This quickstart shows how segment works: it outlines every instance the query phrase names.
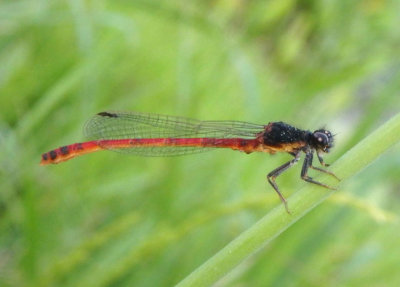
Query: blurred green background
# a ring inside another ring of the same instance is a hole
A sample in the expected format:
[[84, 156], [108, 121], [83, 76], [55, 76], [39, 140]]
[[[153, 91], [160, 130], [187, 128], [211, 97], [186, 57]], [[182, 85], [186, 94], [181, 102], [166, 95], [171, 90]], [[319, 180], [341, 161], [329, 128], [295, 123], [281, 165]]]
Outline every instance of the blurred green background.
[[[257, 1], [231, 0], [197, 1], [0, 1], [0, 286], [170, 286], [177, 283], [280, 202], [264, 177], [268, 172], [289, 159], [288, 155], [247, 154], [226, 150], [175, 158], [142, 158], [109, 152], [91, 154], [54, 166], [39, 166], [41, 153], [60, 146], [84, 140], [81, 131], [86, 120], [96, 113], [105, 110], [127, 110], [185, 116], [205, 120], [240, 120], [263, 124], [280, 120], [311, 130], [326, 126], [336, 134], [336, 147], [324, 158], [330, 163], [400, 110], [400, 1], [369, 0], [363, 1]], [[400, 189], [400, 149], [397, 145], [364, 171], [341, 185], [337, 193], [217, 283], [223, 286], [400, 286], [400, 235], [399, 231]], [[277, 178], [283, 193], [288, 196], [307, 183], [299, 180], [300, 166]]]

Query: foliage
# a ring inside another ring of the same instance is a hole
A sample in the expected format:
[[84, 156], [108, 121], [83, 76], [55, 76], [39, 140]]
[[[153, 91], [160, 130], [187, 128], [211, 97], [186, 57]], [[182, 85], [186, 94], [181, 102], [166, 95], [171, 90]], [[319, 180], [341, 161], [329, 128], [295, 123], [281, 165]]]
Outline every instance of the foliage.
[[[398, 243], [400, 199], [399, 195], [400, 153], [398, 144], [389, 149], [390, 135], [375, 136], [371, 146], [354, 158], [353, 164], [346, 162], [344, 154], [379, 127], [399, 111], [400, 63], [398, 21], [399, 1], [260, 1], [104, 1], [18, 1], [0, 2], [0, 286], [170, 286], [178, 283], [243, 232], [256, 227], [256, 221], [284, 210], [265, 178], [265, 174], [288, 159], [288, 155], [244, 154], [227, 150], [175, 158], [138, 158], [107, 152], [89, 155], [55, 166], [39, 167], [40, 154], [55, 147], [83, 140], [80, 128], [91, 115], [104, 110], [131, 110], [185, 116], [207, 120], [241, 120], [258, 123], [281, 120], [306, 129], [317, 129], [324, 125], [336, 134], [336, 145], [325, 161], [336, 163], [331, 167], [339, 176], [367, 167], [370, 153], [388, 151], [357, 175], [353, 175], [339, 185], [339, 190], [288, 228], [287, 215], [281, 212], [274, 224], [287, 229], [254, 254], [232, 270], [234, 264], [222, 273], [229, 272], [217, 283], [222, 286], [311, 286], [399, 286], [398, 261], [400, 254]], [[298, 165], [278, 178], [277, 182], [293, 207], [306, 211], [299, 202], [318, 202], [300, 195], [329, 192], [302, 182]], [[244, 250], [244, 258], [252, 253]]]

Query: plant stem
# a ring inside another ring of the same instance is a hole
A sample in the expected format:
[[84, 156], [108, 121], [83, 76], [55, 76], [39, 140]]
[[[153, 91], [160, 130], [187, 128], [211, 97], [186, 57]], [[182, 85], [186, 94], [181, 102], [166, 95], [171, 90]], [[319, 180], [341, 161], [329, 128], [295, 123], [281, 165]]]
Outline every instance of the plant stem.
[[[283, 205], [277, 207], [267, 214], [255, 224], [232, 241], [225, 247], [194, 271], [177, 285], [181, 287], [186, 286], [208, 286], [214, 283], [225, 275], [241, 262], [267, 244], [328, 197], [333, 192], [312, 184], [307, 184], [288, 199], [291, 215], [287, 214]], [[400, 113], [399, 113], [363, 140], [337, 160], [330, 170], [334, 172], [343, 181], [354, 175], [366, 167], [392, 146], [400, 141]], [[334, 185], [335, 181], [328, 175], [321, 175], [318, 180]]]

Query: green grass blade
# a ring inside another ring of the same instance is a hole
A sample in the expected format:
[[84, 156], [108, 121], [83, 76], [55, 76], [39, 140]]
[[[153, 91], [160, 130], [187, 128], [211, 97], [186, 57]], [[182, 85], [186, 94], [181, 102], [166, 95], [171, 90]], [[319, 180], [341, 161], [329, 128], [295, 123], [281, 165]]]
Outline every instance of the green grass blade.
[[[246, 258], [261, 248], [284, 231], [290, 226], [329, 196], [334, 191], [328, 191], [318, 186], [307, 184], [292, 196], [288, 200], [292, 215], [287, 214], [283, 206], [279, 206], [271, 211], [249, 229], [241, 234], [224, 248], [179, 283], [178, 286], [209, 286], [225, 275]], [[363, 140], [337, 160], [331, 169], [336, 174], [344, 181], [359, 172], [392, 146], [400, 141], [400, 113], [399, 113]], [[317, 178], [322, 181], [334, 185], [334, 181], [325, 174]]]

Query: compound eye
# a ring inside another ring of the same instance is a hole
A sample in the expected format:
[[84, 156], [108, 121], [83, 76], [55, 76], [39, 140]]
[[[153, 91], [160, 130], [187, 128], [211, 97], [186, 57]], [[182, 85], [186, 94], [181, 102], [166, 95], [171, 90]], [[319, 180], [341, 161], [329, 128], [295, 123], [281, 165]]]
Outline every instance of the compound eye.
[[324, 151], [326, 152], [328, 150], [329, 144], [329, 139], [328, 135], [322, 132], [315, 132], [314, 135], [315, 138], [319, 147]]
[[316, 138], [319, 144], [320, 143], [322, 145], [327, 145], [329, 140], [327, 135], [323, 133], [322, 133], [319, 132], [315, 134]]

